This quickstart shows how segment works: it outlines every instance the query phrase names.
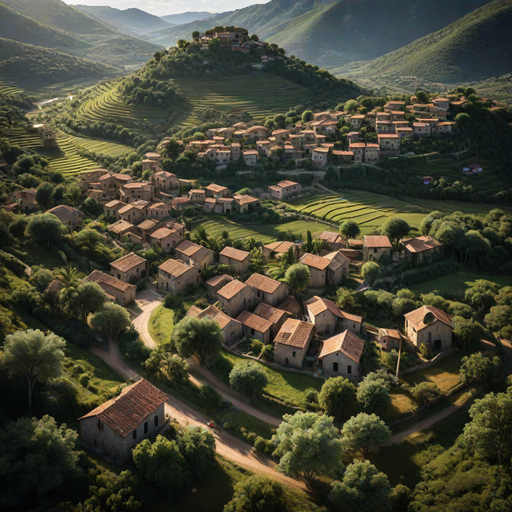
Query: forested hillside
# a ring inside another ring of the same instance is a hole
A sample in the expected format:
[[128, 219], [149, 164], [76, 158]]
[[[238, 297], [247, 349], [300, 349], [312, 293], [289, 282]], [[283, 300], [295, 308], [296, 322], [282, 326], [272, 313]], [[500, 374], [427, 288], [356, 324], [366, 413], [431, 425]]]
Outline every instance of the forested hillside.
[[428, 35], [400, 49], [367, 63], [363, 63], [342, 67], [334, 70], [335, 74], [348, 75], [354, 79], [362, 78], [369, 80], [393, 81], [405, 76], [411, 76], [435, 82], [454, 83], [483, 80], [510, 72], [512, 63], [512, 40], [510, 36], [512, 24], [512, 2], [508, 0], [496, 0], [478, 9], [439, 31]]
[[239, 25], [267, 40], [286, 47], [289, 52], [311, 62], [330, 68], [352, 61], [372, 59], [401, 47], [425, 35], [441, 29], [489, 0], [454, 0], [447, 2], [440, 0], [392, 0], [385, 2], [378, 0], [273, 0], [264, 4], [258, 4], [242, 9], [217, 15], [202, 21], [190, 23], [155, 33], [151, 40], [156, 43], [170, 45], [182, 38], [188, 38], [194, 30], [202, 31], [217, 25]]

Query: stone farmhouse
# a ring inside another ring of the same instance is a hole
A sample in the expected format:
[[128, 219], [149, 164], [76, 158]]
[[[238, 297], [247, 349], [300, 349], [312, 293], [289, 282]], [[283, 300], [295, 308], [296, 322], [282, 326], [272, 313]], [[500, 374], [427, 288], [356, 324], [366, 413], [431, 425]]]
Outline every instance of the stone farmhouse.
[[281, 365], [299, 369], [303, 367], [304, 361], [308, 353], [315, 329], [313, 324], [296, 319], [289, 318], [284, 323], [277, 335], [274, 341], [274, 356], [275, 362]]
[[236, 249], [232, 247], [225, 247], [219, 254], [219, 263], [229, 265], [233, 271], [240, 275], [245, 273], [248, 269], [250, 261], [250, 253], [246, 251]]
[[428, 346], [433, 350], [443, 350], [451, 348], [452, 344], [452, 332], [453, 330], [452, 317], [440, 309], [430, 306], [423, 306], [405, 315], [405, 329], [408, 338], [418, 349], [422, 343]]
[[272, 326], [271, 322], [248, 311], [244, 310], [237, 316], [237, 320], [243, 325], [243, 334], [251, 338], [257, 339], [267, 345], [271, 340]]
[[167, 260], [158, 267], [157, 284], [157, 288], [163, 292], [170, 292], [174, 294], [177, 294], [187, 289], [195, 287], [202, 283], [201, 270], [198, 268], [177, 260], [171, 259]]
[[134, 284], [130, 284], [97, 270], [95, 270], [85, 278], [83, 282], [95, 282], [101, 286], [108, 300], [115, 302], [122, 306], [125, 306], [135, 301], [137, 288]]
[[147, 277], [147, 260], [132, 252], [111, 263], [111, 272], [116, 278], [126, 283], [135, 284]]
[[246, 281], [246, 284], [250, 286], [254, 289], [256, 299], [267, 303], [272, 306], [276, 306], [282, 302], [287, 298], [289, 293], [288, 288], [284, 283], [275, 280], [269, 277], [254, 272]]
[[284, 180], [279, 182], [275, 185], [271, 185], [268, 187], [268, 191], [271, 196], [278, 200], [281, 200], [292, 193], [299, 192], [302, 188], [300, 184], [289, 180]]
[[211, 250], [187, 240], [184, 240], [175, 248], [176, 258], [181, 260], [189, 265], [199, 267], [197, 268], [204, 269], [213, 264], [215, 260], [215, 253]]
[[155, 434], [166, 425], [164, 406], [167, 400], [167, 395], [142, 378], [133, 384], [124, 388], [120, 395], [102, 404], [87, 414], [79, 418], [82, 443], [86, 446], [102, 453], [117, 464], [123, 464], [131, 458], [133, 448], [144, 439]]
[[384, 256], [391, 257], [392, 251], [392, 246], [387, 236], [364, 236], [363, 255], [363, 259], [365, 262], [369, 261], [373, 261], [378, 262]]
[[216, 321], [220, 326], [224, 343], [228, 346], [232, 345], [243, 336], [243, 326], [239, 319], [233, 319], [225, 313], [212, 305], [204, 310], [201, 310], [195, 306], [192, 306], [187, 313], [185, 317], [207, 318]]
[[345, 256], [338, 251], [321, 256], [305, 253], [298, 261], [307, 266], [310, 271], [310, 287], [315, 288], [322, 288], [326, 286], [338, 285], [344, 277], [348, 276], [350, 262]]
[[217, 297], [224, 312], [229, 316], [233, 318], [237, 317], [243, 310], [252, 310], [256, 306], [257, 302], [253, 288], [242, 282], [235, 279], [223, 286], [217, 293]]
[[330, 377], [342, 376], [358, 382], [361, 365], [361, 360], [364, 348], [364, 341], [350, 331], [347, 330], [342, 333], [332, 337], [324, 341], [319, 355], [318, 360], [321, 369], [324, 375]]
[[284, 254], [288, 254], [290, 249], [297, 260], [301, 255], [301, 245], [297, 243], [286, 241], [277, 241], [269, 244], [264, 245], [262, 249], [262, 253], [264, 260], [268, 262], [269, 259], [279, 259]]
[[83, 214], [80, 210], [66, 205], [59, 205], [47, 211], [47, 213], [50, 213], [54, 215], [60, 220], [62, 224], [67, 227], [69, 233], [73, 232], [77, 227], [81, 226], [82, 222]]

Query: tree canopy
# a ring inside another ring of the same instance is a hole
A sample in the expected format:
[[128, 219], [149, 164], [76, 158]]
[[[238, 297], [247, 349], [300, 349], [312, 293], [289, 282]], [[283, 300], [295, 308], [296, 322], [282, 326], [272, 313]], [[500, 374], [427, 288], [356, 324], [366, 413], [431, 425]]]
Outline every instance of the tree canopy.
[[391, 431], [381, 419], [377, 415], [373, 414], [360, 413], [356, 416], [349, 419], [343, 426], [341, 434], [342, 445], [344, 449], [351, 451], [359, 451], [366, 460], [370, 453], [378, 451], [379, 448], [390, 443], [391, 437]]
[[357, 406], [356, 397], [356, 386], [348, 379], [340, 376], [330, 378], [325, 381], [318, 396], [318, 401], [321, 407], [330, 415], [334, 416], [339, 420], [347, 420], [355, 411]]
[[289, 509], [284, 492], [283, 485], [272, 479], [259, 476], [249, 476], [236, 484], [232, 499], [228, 502], [224, 508], [224, 512], [285, 512]]
[[267, 385], [268, 381], [266, 373], [261, 364], [254, 361], [241, 361], [234, 366], [229, 375], [230, 386], [234, 389], [249, 396], [252, 402], [254, 398], [261, 395], [265, 386]]
[[293, 295], [297, 295], [302, 292], [306, 290], [309, 284], [310, 277], [310, 273], [309, 268], [305, 265], [301, 263], [296, 264], [292, 265], [287, 269], [283, 282], [288, 285]]

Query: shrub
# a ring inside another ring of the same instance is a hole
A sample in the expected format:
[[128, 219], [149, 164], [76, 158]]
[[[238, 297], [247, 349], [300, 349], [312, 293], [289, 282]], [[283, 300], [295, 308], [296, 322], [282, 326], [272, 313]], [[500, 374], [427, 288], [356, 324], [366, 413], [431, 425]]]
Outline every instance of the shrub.
[[250, 432], [247, 436], [247, 441], [253, 445], [257, 437], [257, 434], [253, 432]]
[[305, 397], [307, 402], [310, 403], [318, 403], [318, 392], [315, 390], [310, 388], [305, 391]]
[[432, 352], [430, 346], [422, 343], [419, 348], [419, 352], [423, 358], [430, 359], [432, 356]]
[[267, 447], [267, 440], [259, 436], [257, 436], [254, 441], [254, 448], [259, 452], [263, 453], [266, 451]]
[[269, 345], [266, 345], [262, 348], [261, 353], [262, 357], [265, 361], [272, 362], [274, 361], [274, 349], [272, 344], [267, 344]]
[[252, 340], [251, 345], [250, 343], [251, 350], [253, 353], [257, 355], [260, 354], [263, 348], [264, 344], [260, 341], [255, 339], [256, 340]]
[[79, 380], [78, 380], [81, 386], [86, 387], [88, 386], [90, 379], [90, 375], [86, 373], [85, 373], [80, 376]]
[[200, 388], [200, 402], [202, 406], [206, 409], [215, 409], [218, 405], [222, 398], [220, 394], [216, 391], [209, 385], [205, 385]]

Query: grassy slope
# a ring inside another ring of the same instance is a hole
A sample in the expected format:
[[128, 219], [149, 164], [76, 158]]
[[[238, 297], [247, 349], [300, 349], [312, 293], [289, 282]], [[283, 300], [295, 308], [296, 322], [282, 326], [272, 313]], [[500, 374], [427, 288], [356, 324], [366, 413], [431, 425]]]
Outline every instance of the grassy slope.
[[482, 80], [510, 72], [510, 60], [512, 56], [512, 46], [509, 32], [512, 25], [512, 4], [510, 0], [494, 0], [494, 1], [474, 11], [440, 31], [428, 35], [402, 48], [367, 63], [362, 62], [359, 66], [342, 67], [333, 71], [337, 74], [346, 74], [352, 79], [377, 77], [381, 80], [392, 79], [402, 76], [413, 76], [437, 82], [453, 83]]
[[[326, 0], [322, 2], [311, 0], [274, 0], [265, 4], [258, 4], [242, 9], [217, 15], [207, 20], [182, 25], [152, 34], [152, 40], [164, 44], [174, 44], [177, 39], [190, 37], [190, 33], [195, 30], [204, 30], [217, 25], [236, 25], [244, 27], [271, 42], [275, 42], [284, 47], [291, 53], [321, 65], [333, 67], [338, 63], [374, 58], [407, 44], [431, 32], [438, 30], [474, 9], [484, 4], [487, 0], [455, 0], [448, 3], [441, 0], [400, 0], [384, 3], [380, 0]], [[442, 16], [437, 15], [442, 8]]]

